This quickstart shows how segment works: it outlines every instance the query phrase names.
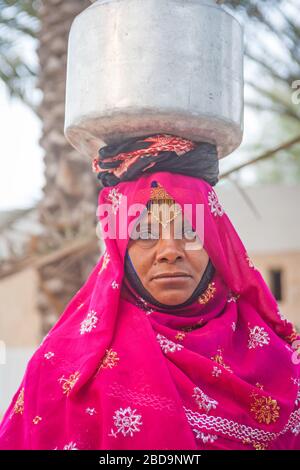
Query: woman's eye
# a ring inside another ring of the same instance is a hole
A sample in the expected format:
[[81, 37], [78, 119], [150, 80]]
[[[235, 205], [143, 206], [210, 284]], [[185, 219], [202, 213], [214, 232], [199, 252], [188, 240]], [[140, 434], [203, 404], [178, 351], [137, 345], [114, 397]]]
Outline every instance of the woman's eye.
[[158, 235], [154, 232], [147, 230], [145, 231], [141, 231], [138, 238], [143, 240], [147, 240], [147, 239], [151, 240], [159, 238], [158, 237]]

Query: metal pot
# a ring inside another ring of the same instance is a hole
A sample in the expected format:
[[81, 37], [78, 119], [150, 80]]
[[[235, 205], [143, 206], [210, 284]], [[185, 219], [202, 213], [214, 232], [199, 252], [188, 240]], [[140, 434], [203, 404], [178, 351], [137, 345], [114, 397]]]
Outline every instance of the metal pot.
[[65, 136], [78, 151], [93, 158], [102, 145], [120, 142], [125, 139], [160, 132], [173, 134], [197, 141], [217, 143], [219, 158], [226, 156], [240, 145], [243, 132], [243, 38], [242, 29], [238, 21], [213, 0], [97, 0], [74, 19], [69, 35], [66, 92]]

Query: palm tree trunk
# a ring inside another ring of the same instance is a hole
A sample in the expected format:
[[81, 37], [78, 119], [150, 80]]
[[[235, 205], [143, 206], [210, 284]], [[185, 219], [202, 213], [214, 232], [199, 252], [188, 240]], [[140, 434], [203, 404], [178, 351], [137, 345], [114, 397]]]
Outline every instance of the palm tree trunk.
[[[40, 249], [44, 254], [58, 252], [59, 256], [45, 257], [49, 261], [38, 267], [39, 281], [38, 307], [42, 317], [42, 335], [46, 334], [49, 329], [57, 320], [68, 302], [83, 284], [100, 254], [99, 242], [96, 235], [96, 225], [97, 185], [97, 181], [91, 169], [91, 162], [72, 148], [64, 136], [65, 89], [68, 35], [73, 18], [91, 3], [87, 0], [42, 0], [39, 13], [40, 23], [38, 55], [40, 64], [38, 87], [42, 92], [42, 99], [37, 112], [43, 123], [43, 128], [40, 144], [44, 150], [45, 174], [44, 196], [38, 207], [40, 220], [44, 228], [44, 232], [39, 241]], [[76, 241], [82, 241], [76, 251], [71, 252], [66, 248]]]

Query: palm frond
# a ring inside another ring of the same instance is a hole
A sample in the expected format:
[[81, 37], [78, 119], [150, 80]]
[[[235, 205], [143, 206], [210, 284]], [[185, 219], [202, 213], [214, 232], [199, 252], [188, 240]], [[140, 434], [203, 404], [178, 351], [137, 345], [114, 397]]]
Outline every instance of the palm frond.
[[33, 65], [29, 60], [24, 47], [26, 48], [30, 41], [36, 41], [40, 25], [38, 17], [38, 9], [40, 5], [40, 0], [0, 0], [0, 80], [4, 85], [10, 97], [16, 97], [20, 99], [33, 109], [34, 107], [31, 94], [35, 86], [35, 80], [38, 70], [38, 61]]

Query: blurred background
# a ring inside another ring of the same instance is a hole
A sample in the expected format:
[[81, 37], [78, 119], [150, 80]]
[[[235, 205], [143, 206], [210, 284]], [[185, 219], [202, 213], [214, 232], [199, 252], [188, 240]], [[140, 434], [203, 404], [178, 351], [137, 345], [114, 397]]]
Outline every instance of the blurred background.
[[[5, 411], [23, 375], [27, 362], [45, 335], [57, 320], [70, 300], [86, 280], [101, 251], [96, 232], [96, 212], [99, 183], [91, 169], [91, 162], [74, 150], [64, 136], [64, 109], [68, 34], [73, 18], [90, 4], [90, 0], [0, 0], [0, 112], [1, 136], [0, 184], [0, 416]], [[245, 37], [245, 128], [242, 146], [220, 162], [221, 173], [216, 192], [246, 247], [252, 261], [261, 272], [278, 302], [281, 313], [300, 329], [300, 37], [300, 0], [234, 0], [222, 2], [243, 24]]]

